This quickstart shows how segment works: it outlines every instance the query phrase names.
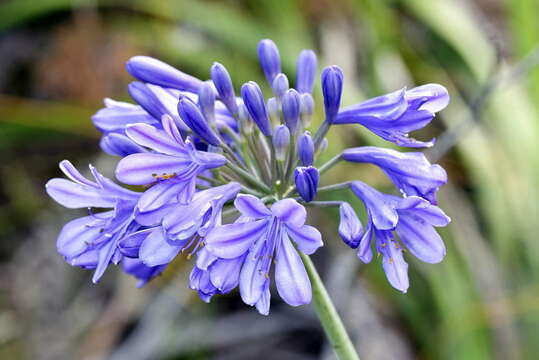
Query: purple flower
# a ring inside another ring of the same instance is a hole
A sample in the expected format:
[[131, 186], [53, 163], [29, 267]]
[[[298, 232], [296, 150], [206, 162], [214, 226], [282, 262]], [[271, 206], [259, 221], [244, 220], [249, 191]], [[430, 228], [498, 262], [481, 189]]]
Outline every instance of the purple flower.
[[285, 93], [282, 99], [282, 111], [285, 125], [287, 126], [292, 134], [297, 134], [300, 128], [300, 96], [298, 92], [294, 89], [288, 89]]
[[332, 124], [339, 110], [341, 100], [343, 85], [343, 74], [341, 69], [337, 66], [329, 66], [324, 69], [321, 76], [322, 80], [322, 88], [323, 92], [326, 117], [326, 121]]
[[205, 237], [216, 225], [220, 225], [221, 213], [223, 207], [225, 203], [235, 198], [241, 188], [240, 184], [235, 182], [231, 182], [225, 185], [215, 187], [197, 192], [190, 203], [186, 205], [181, 204], [177, 204], [171, 207], [169, 213], [163, 218], [163, 227], [171, 243], [184, 243], [196, 234], [201, 237]]
[[[272, 262], [275, 256], [275, 279], [278, 292], [285, 302], [293, 306], [309, 303], [311, 299], [311, 285], [302, 261], [297, 252], [298, 250], [306, 254], [313, 254], [322, 244], [321, 235], [315, 228], [304, 224], [306, 219], [306, 209], [293, 199], [284, 199], [274, 203], [269, 210], [262, 201], [253, 196], [239, 194], [236, 199], [234, 205], [242, 213], [243, 221], [225, 225], [215, 228], [206, 238], [206, 248], [209, 253], [221, 259], [234, 260], [234, 266], [241, 267], [239, 278], [240, 293], [244, 302], [250, 305], [255, 305], [260, 313], [265, 314], [269, 313], [269, 288], [270, 280], [269, 275]], [[290, 237], [296, 243], [297, 251], [292, 244]]]
[[282, 98], [286, 91], [289, 90], [289, 83], [288, 79], [286, 75], [282, 73], [281, 73], [276, 76], [275, 77], [272, 83], [272, 88], [273, 92], [278, 99]]
[[143, 286], [148, 282], [155, 277], [159, 275], [166, 269], [167, 265], [162, 265], [151, 267], [147, 266], [139, 259], [125, 257], [122, 261], [123, 271], [128, 274], [133, 276], [139, 280], [137, 287], [139, 288]]
[[309, 202], [313, 200], [316, 196], [318, 187], [319, 177], [319, 173], [318, 169], [312, 166], [307, 166], [305, 167], [296, 167], [294, 174], [294, 178], [297, 191], [301, 197], [304, 201]]
[[242, 86], [241, 90], [241, 94], [245, 105], [251, 117], [257, 125], [261, 132], [266, 136], [271, 135], [271, 126], [266, 107], [263, 95], [261, 90], [257, 83], [250, 81]]
[[[211, 254], [206, 248], [202, 248], [197, 254], [197, 261], [191, 273], [189, 284], [190, 288], [198, 291], [199, 295], [204, 302], [209, 302], [212, 296], [218, 294], [225, 294], [229, 292], [239, 285], [240, 272], [246, 255], [240, 256], [233, 259], [227, 259], [219, 258]], [[261, 301], [257, 307], [264, 311], [263, 307], [269, 305]], [[241, 217], [236, 223], [245, 221]]]
[[401, 146], [412, 147], [431, 147], [434, 143], [434, 139], [428, 142], [422, 142], [408, 137], [408, 133], [422, 128], [432, 120], [437, 112], [446, 107], [449, 101], [449, 96], [446, 89], [442, 86], [437, 84], [428, 84], [408, 90], [403, 89], [392, 93], [374, 98], [358, 104], [341, 109], [334, 122], [336, 124], [343, 124], [356, 123], [364, 126], [382, 138]]
[[312, 139], [311, 135], [309, 131], [305, 131], [299, 138], [298, 143], [298, 155], [300, 162], [303, 166], [309, 166], [313, 164], [314, 160], [314, 143]]
[[198, 94], [198, 104], [205, 119], [212, 127], [215, 123], [215, 111], [216, 91], [214, 85], [210, 82], [205, 82], [201, 87]]
[[125, 126], [136, 123], [145, 123], [160, 127], [160, 122], [145, 111], [141, 106], [106, 98], [104, 102], [105, 106], [92, 116], [92, 120], [97, 129], [104, 133], [99, 146], [107, 153], [114, 156], [125, 156], [134, 153], [144, 151], [144, 149], [125, 136]]
[[95, 181], [88, 180], [77, 171], [69, 161], [65, 160], [60, 163], [60, 168], [70, 180], [59, 178], [51, 179], [46, 185], [46, 192], [56, 201], [67, 208], [88, 208], [92, 207], [105, 208], [112, 208], [112, 210], [79, 218], [71, 221], [64, 226], [59, 235], [57, 242], [58, 251], [70, 265], [95, 270], [92, 280], [95, 284], [99, 280], [110, 263], [118, 264], [122, 257], [117, 246], [119, 241], [124, 235], [137, 230], [141, 226], [134, 221], [134, 208], [141, 194], [123, 188], [103, 176], [95, 168], [89, 166]]
[[[445, 248], [434, 227], [446, 225], [450, 220], [435, 204], [436, 191], [448, 180], [441, 166], [431, 164], [421, 153], [405, 153], [372, 147], [351, 148], [331, 158], [323, 167], [325, 173], [341, 160], [373, 164], [382, 169], [401, 192], [403, 197], [383, 194], [358, 181], [327, 185], [323, 190], [327, 192], [349, 187], [364, 203], [368, 217], [365, 230], [351, 204], [341, 201], [316, 201], [321, 172], [312, 165], [327, 148], [327, 134], [333, 124], [359, 123], [387, 140], [410, 147], [431, 145], [408, 138], [408, 133], [424, 126], [449, 102], [447, 92], [441, 85], [431, 84], [378, 97], [339, 111], [343, 88], [343, 72], [338, 66], [329, 66], [320, 74], [326, 118], [313, 137], [306, 129], [310, 126], [315, 107], [312, 91], [317, 70], [317, 57], [311, 50], [303, 50], [297, 59], [296, 89], [291, 88], [286, 74], [282, 73], [279, 50], [273, 41], [266, 39], [259, 43], [258, 54], [264, 74], [273, 92], [267, 100], [257, 83], [250, 81], [241, 86], [241, 99], [237, 98], [230, 75], [223, 65], [215, 62], [210, 70], [211, 80], [202, 81], [158, 60], [143, 56], [132, 57], [125, 67], [138, 80], [129, 85], [128, 90], [136, 105], [105, 99], [105, 106], [91, 118], [103, 135], [100, 144], [105, 152], [122, 157], [116, 168], [116, 177], [125, 184], [139, 186], [141, 192], [128, 191], [90, 168], [95, 180], [85, 179], [67, 160], [59, 164], [69, 179], [52, 179], [47, 185], [48, 194], [61, 204], [70, 208], [95, 207], [105, 210], [70, 222], [63, 227], [58, 239], [58, 250], [70, 264], [95, 270], [93, 281], [98, 281], [109, 264], [123, 262], [123, 271], [138, 278], [140, 287], [162, 272], [179, 253], [188, 252], [188, 258], [196, 254], [196, 262], [188, 283], [205, 302], [238, 286], [243, 300], [263, 314], [268, 314], [270, 305], [270, 274], [273, 262], [276, 288], [286, 303], [296, 306], [311, 301], [311, 284], [302, 260], [323, 245], [318, 229], [305, 224], [307, 212], [303, 206], [340, 206], [339, 235], [346, 244], [355, 249], [363, 262], [370, 262], [373, 256], [372, 243], [373, 238], [387, 277], [393, 286], [405, 292], [408, 287], [407, 266], [402, 248], [424, 261], [434, 263], [443, 259]], [[222, 214], [237, 210], [241, 215], [232, 223], [222, 225]]]
[[133, 82], [128, 85], [128, 90], [131, 97], [146, 111], [157, 120], [159, 120], [165, 115], [171, 116], [182, 130], [186, 130], [188, 129], [184, 123], [180, 119], [177, 110], [177, 99], [169, 92], [158, 86], [149, 84], [144, 84], [140, 82]]
[[362, 225], [356, 213], [349, 203], [345, 202], [342, 202], [339, 209], [340, 213], [340, 223], [338, 229], [339, 234], [345, 243], [352, 248], [357, 248], [360, 242], [361, 238], [363, 234], [363, 230]]
[[134, 56], [126, 64], [127, 71], [134, 77], [141, 81], [165, 87], [181, 90], [189, 91], [194, 93], [198, 93], [199, 88], [202, 84], [202, 81], [194, 77], [184, 73], [169, 65], [157, 59], [146, 56]]
[[296, 88], [299, 93], [311, 93], [312, 91], [317, 68], [317, 59], [315, 53], [311, 50], [303, 50], [298, 57], [297, 61], [296, 70]]
[[430, 201], [431, 203], [436, 204], [436, 193], [441, 186], [447, 183], [447, 175], [444, 169], [440, 166], [436, 164], [432, 165], [426, 158], [423, 153], [415, 152], [402, 153], [395, 150], [375, 147], [359, 147], [345, 150], [342, 155], [343, 159], [347, 161], [354, 162], [371, 163], [381, 168], [387, 175], [401, 192], [407, 196], [416, 195], [424, 198]]
[[145, 123], [153, 125], [159, 124], [159, 121], [146, 112], [140, 105], [136, 105], [129, 103], [114, 100], [107, 98], [104, 100], [105, 108], [100, 109], [97, 113], [92, 116], [92, 120], [97, 129], [104, 133], [113, 132], [123, 132], [126, 126], [135, 123]]
[[272, 140], [273, 140], [273, 144], [275, 149], [276, 155], [276, 159], [283, 162], [286, 158], [289, 144], [290, 144], [290, 132], [285, 125], [277, 125], [275, 128]]
[[261, 66], [268, 82], [271, 86], [273, 83], [273, 81], [277, 74], [281, 73], [280, 56], [278, 48], [272, 40], [266, 39], [260, 41], [258, 45], [258, 55]]
[[[408, 266], [403, 257], [403, 245], [407, 248], [409, 252], [420, 260], [429, 263], [439, 263], [445, 255], [445, 247], [441, 238], [434, 228], [446, 226], [450, 222], [450, 218], [439, 208], [426, 200], [416, 196], [410, 196], [406, 198], [402, 198], [391, 195], [384, 194], [359, 181], [354, 181], [351, 185], [352, 190], [358, 198], [362, 200], [367, 210], [368, 216], [368, 224], [358, 246], [358, 256], [365, 264], [372, 260], [371, 240], [374, 236], [377, 251], [382, 255], [383, 268], [391, 285], [402, 292], [406, 292], [409, 285], [407, 270]], [[395, 239], [393, 233], [398, 234], [399, 240]]]
[[311, 94], [309, 93], [303, 93], [300, 97], [300, 115], [303, 127], [307, 128], [310, 126], [313, 113], [314, 113], [314, 100]]
[[197, 105], [186, 97], [180, 97], [178, 104], [178, 112], [181, 118], [193, 132], [196, 135], [209, 144], [217, 146], [222, 142], [211, 128], [210, 125], [202, 113]]
[[121, 156], [123, 157], [132, 154], [142, 152], [146, 152], [146, 150], [142, 147], [137, 144], [125, 135], [117, 133], [110, 133], [103, 136], [100, 142], [100, 146], [102, 150], [111, 155], [116, 156]]
[[223, 166], [227, 160], [220, 154], [198, 151], [190, 141], [183, 141], [181, 135], [170, 118], [164, 118], [164, 131], [146, 124], [137, 124], [127, 127], [126, 134], [135, 142], [140, 145], [153, 150], [153, 152], [142, 153], [129, 155], [121, 160], [116, 169], [116, 177], [124, 183], [135, 185], [152, 185], [142, 196], [137, 206], [140, 213], [157, 211], [174, 198], [181, 203], [188, 203], [195, 191], [196, 177], [205, 170]]
[[[225, 185], [196, 192], [192, 200], [187, 204], [175, 202], [166, 205], [160, 217], [162, 221], [161, 225], [139, 231], [128, 236], [119, 244], [124, 255], [138, 258], [146, 265], [152, 267], [167, 264], [175, 258], [180, 251], [193, 247], [192, 253], [196, 253], [201, 245], [200, 240], [208, 234], [215, 226], [220, 225], [222, 209], [225, 203], [231, 200], [238, 194], [241, 186], [237, 183], [233, 182]], [[137, 221], [146, 225], [150, 225], [146, 218], [137, 217]]]
[[221, 99], [226, 106], [232, 114], [238, 114], [238, 108], [235, 94], [233, 86], [232, 81], [228, 72], [222, 64], [215, 62], [211, 69], [211, 76], [212, 80]]

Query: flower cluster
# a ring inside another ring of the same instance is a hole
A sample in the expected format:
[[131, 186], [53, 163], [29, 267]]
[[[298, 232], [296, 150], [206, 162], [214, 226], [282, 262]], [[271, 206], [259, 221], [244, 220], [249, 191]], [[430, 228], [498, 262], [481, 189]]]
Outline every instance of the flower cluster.
[[[421, 152], [406, 152], [367, 146], [347, 149], [323, 165], [316, 160], [327, 148], [326, 134], [334, 125], [359, 124], [386, 140], [401, 146], [414, 148], [431, 146], [435, 141], [422, 142], [409, 137], [408, 133], [426, 126], [449, 101], [447, 91], [440, 85], [432, 84], [401, 90], [341, 109], [343, 74], [338, 66], [327, 66], [320, 75], [326, 118], [312, 134], [309, 130], [314, 112], [313, 88], [317, 69], [317, 58], [311, 50], [302, 50], [297, 61], [295, 88], [291, 88], [287, 76], [282, 73], [278, 47], [270, 40], [262, 40], [257, 48], [260, 63], [273, 95], [267, 101], [258, 83], [244, 83], [238, 97], [226, 67], [215, 62], [210, 71], [211, 80], [203, 81], [151, 57], [137, 56], [127, 61], [127, 70], [136, 80], [127, 88], [136, 105], [105, 99], [105, 106], [92, 117], [94, 124], [103, 134], [100, 145], [107, 154], [122, 157], [116, 168], [116, 179], [135, 190], [129, 190], [106, 178], [90, 166], [93, 181], [81, 175], [70, 162], [63, 160], [59, 166], [69, 179], [51, 179], [45, 187], [54, 200], [69, 208], [88, 208], [89, 215], [69, 222], [61, 231], [57, 243], [58, 251], [72, 265], [94, 270], [93, 281], [97, 282], [110, 264], [122, 263], [125, 272], [138, 278], [140, 287], [163, 271], [174, 258], [184, 252], [196, 257], [189, 284], [205, 301], [238, 287], [243, 301], [264, 314], [269, 313], [272, 265], [277, 292], [284, 301], [293, 306], [309, 303], [311, 299], [311, 284], [301, 257], [310, 255], [323, 245], [320, 231], [306, 224], [308, 206], [338, 206], [340, 211], [339, 234], [345, 244], [355, 249], [362, 262], [371, 262], [374, 250], [381, 254], [383, 268], [391, 285], [405, 293], [408, 287], [407, 264], [403, 256], [403, 248], [425, 263], [441, 262], [445, 254], [444, 244], [434, 227], [445, 226], [450, 220], [436, 204], [436, 192], [447, 180], [445, 171], [438, 165], [431, 165]], [[340, 161], [372, 164], [383, 170], [400, 195], [383, 194], [359, 180], [319, 187], [323, 174]], [[363, 202], [368, 216], [365, 228], [352, 206], [346, 201], [317, 201], [318, 193], [346, 188]], [[94, 212], [94, 208], [110, 210]]]

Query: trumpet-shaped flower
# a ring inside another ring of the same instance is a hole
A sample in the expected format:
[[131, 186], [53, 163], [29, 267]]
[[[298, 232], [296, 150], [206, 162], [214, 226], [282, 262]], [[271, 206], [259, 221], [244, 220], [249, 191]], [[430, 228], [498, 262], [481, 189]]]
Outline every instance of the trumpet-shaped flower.
[[[359, 243], [358, 252], [360, 259], [366, 263], [370, 262], [373, 256], [371, 246], [372, 237], [374, 238], [377, 251], [382, 255], [383, 268], [391, 285], [402, 292], [406, 292], [409, 285], [407, 270], [408, 266], [403, 256], [403, 246], [413, 255], [423, 262], [432, 263], [438, 263], [444, 258], [446, 250], [443, 241], [434, 228], [446, 226], [450, 222], [450, 218], [438, 207], [419, 197], [413, 196], [402, 198], [382, 193], [359, 181], [354, 181], [351, 185], [352, 190], [359, 199], [363, 201], [368, 213], [368, 222], [367, 227]], [[399, 240], [394, 237], [395, 232], [398, 236]]]
[[423, 128], [434, 118], [435, 113], [446, 107], [449, 101], [449, 96], [446, 89], [442, 86], [437, 84], [428, 84], [408, 90], [404, 89], [368, 100], [364, 102], [341, 109], [335, 119], [334, 124], [345, 124], [354, 123], [362, 125], [384, 139], [401, 146], [412, 147], [429, 147], [434, 144], [434, 140], [427, 142], [418, 141], [408, 136], [409, 132]]
[[56, 201], [67, 208], [112, 208], [113, 210], [87, 216], [73, 220], [66, 224], [61, 231], [57, 241], [57, 249], [67, 262], [74, 266], [78, 266], [89, 269], [95, 269], [93, 281], [98, 281], [110, 263], [118, 263], [121, 259], [121, 255], [118, 249], [118, 243], [123, 236], [138, 229], [140, 225], [134, 222], [134, 209], [140, 194], [123, 188], [103, 176], [94, 168], [89, 166], [95, 181], [89, 180], [82, 176], [70, 162], [65, 160], [60, 163], [60, 167], [64, 173], [70, 180], [58, 178], [50, 180], [46, 186], [47, 193]]
[[447, 175], [444, 169], [437, 164], [431, 165], [423, 153], [415, 152], [402, 153], [392, 149], [388, 149], [373, 147], [359, 147], [345, 150], [342, 155], [344, 160], [352, 162], [367, 163], [373, 164], [381, 168], [387, 175], [401, 192], [407, 196], [416, 195], [424, 198], [435, 204], [436, 200], [435, 195], [439, 188], [447, 182]]
[[[265, 314], [269, 313], [269, 301], [270, 297], [269, 288], [270, 280], [269, 275], [271, 266], [275, 258], [275, 279], [278, 292], [283, 300], [293, 306], [309, 303], [311, 299], [311, 284], [298, 251], [308, 254], [312, 254], [322, 245], [321, 234], [313, 227], [305, 225], [306, 211], [304, 207], [292, 199], [284, 199], [275, 203], [269, 208], [259, 199], [251, 195], [240, 195], [235, 200], [235, 206], [245, 219], [245, 221], [220, 226], [214, 229], [206, 238], [206, 248], [209, 253], [218, 258], [236, 261], [235, 266], [241, 266], [239, 277], [240, 294], [245, 303], [256, 306], [260, 313]], [[293, 246], [292, 241], [296, 244], [297, 249]]]
[[150, 152], [133, 154], [122, 159], [117, 166], [116, 175], [119, 180], [127, 184], [138, 185], [152, 185], [142, 196], [137, 206], [141, 213], [154, 212], [175, 198], [180, 203], [189, 203], [195, 191], [196, 181], [197, 176], [208, 169], [219, 167], [226, 163], [226, 159], [219, 154], [196, 150], [192, 142], [183, 140], [172, 119], [164, 117], [164, 131], [146, 124], [136, 124], [128, 127], [126, 133], [135, 143], [154, 151]]

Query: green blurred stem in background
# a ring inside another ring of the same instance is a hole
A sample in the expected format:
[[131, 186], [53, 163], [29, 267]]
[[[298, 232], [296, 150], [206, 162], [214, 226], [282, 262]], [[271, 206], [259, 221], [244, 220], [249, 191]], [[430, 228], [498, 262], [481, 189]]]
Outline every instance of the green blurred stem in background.
[[359, 360], [359, 357], [339, 315], [329, 296], [325, 287], [314, 265], [309, 256], [299, 252], [301, 256], [310, 279], [312, 285], [313, 301], [314, 308], [328, 338], [339, 360]]

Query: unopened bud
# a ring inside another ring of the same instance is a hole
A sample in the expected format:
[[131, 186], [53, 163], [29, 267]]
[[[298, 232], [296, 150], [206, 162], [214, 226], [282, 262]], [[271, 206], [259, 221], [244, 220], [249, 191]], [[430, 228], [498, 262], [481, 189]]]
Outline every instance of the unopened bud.
[[284, 161], [287, 155], [287, 152], [290, 141], [290, 133], [288, 129], [285, 125], [279, 125], [275, 127], [273, 138], [273, 143], [275, 150], [276, 155], [276, 159], [280, 161]]
[[215, 103], [216, 95], [214, 87], [210, 82], [205, 82], [201, 87], [199, 91], [199, 95], [198, 102], [202, 113], [207, 121], [210, 125], [215, 123]]
[[305, 131], [299, 138], [298, 143], [298, 155], [300, 162], [303, 166], [309, 166], [313, 164], [314, 160], [314, 144], [311, 135], [309, 131]]

